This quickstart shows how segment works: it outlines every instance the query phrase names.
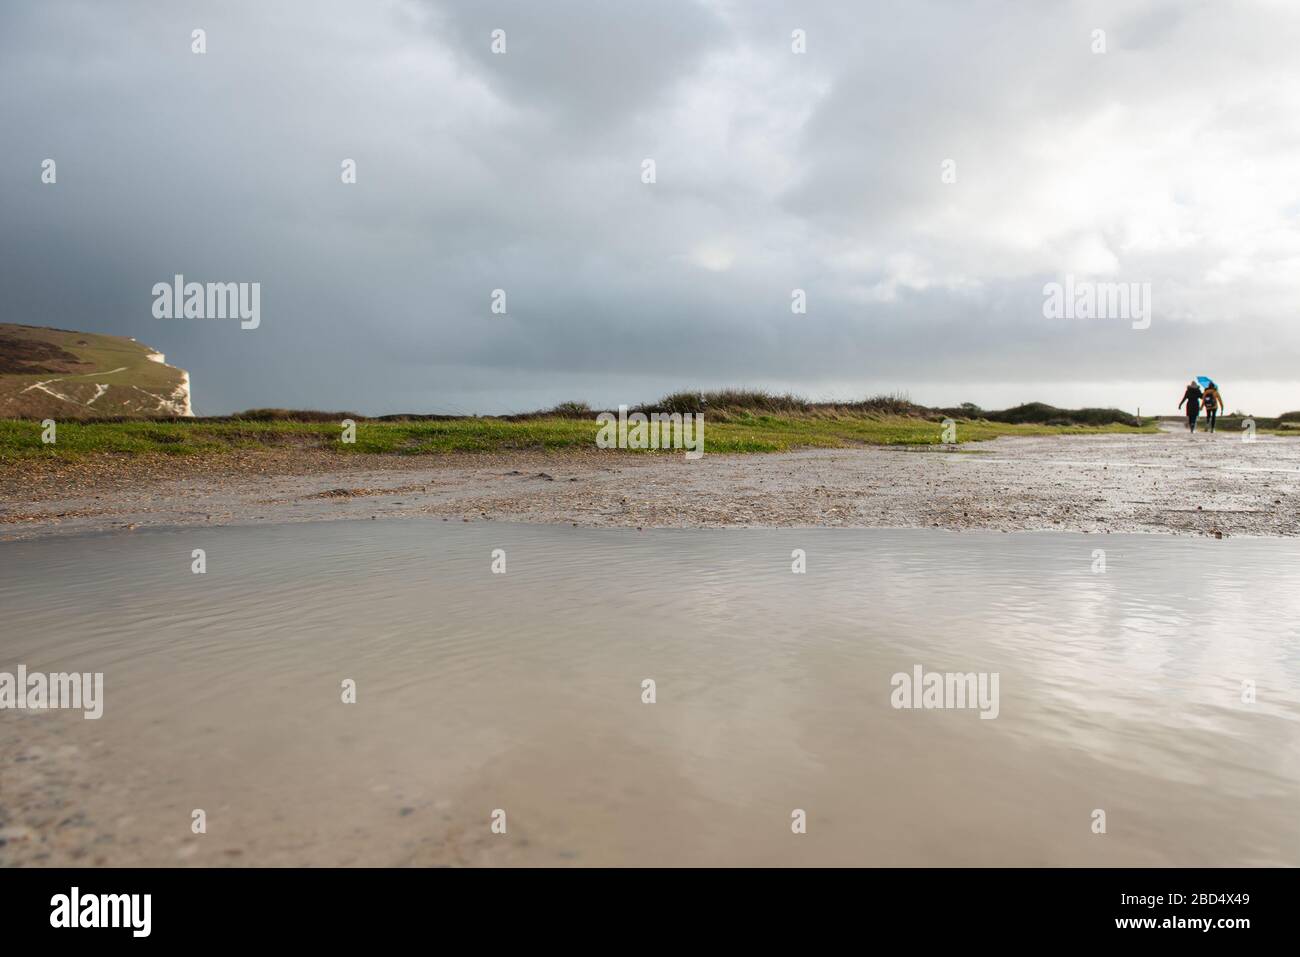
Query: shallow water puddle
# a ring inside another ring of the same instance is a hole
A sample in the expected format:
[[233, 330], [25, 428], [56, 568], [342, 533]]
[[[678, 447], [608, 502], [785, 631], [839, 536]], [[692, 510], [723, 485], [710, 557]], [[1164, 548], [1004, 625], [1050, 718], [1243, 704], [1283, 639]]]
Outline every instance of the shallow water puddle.
[[[0, 711], [0, 863], [389, 864], [1300, 864], [1300, 541], [893, 530], [600, 530], [545, 526], [395, 520], [145, 532], [0, 544], [0, 671], [103, 673], [103, 717], [87, 721], [76, 710]], [[203, 810], [207, 833], [192, 832], [193, 811]], [[491, 830], [495, 810], [504, 811], [505, 834]]]

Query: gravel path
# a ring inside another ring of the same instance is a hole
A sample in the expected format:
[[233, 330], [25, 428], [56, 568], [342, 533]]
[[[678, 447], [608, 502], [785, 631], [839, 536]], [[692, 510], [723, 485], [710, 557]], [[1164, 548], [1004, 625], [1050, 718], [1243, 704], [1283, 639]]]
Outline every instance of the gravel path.
[[690, 463], [681, 456], [606, 452], [455, 455], [420, 457], [370, 456], [284, 450], [186, 459], [105, 456], [78, 462], [0, 462], [0, 539], [164, 525], [179, 526], [430, 516], [453, 520], [493, 520], [640, 527], [773, 526], [923, 527], [1278, 536], [1300, 536], [1300, 439], [1263, 436], [1245, 443], [1239, 434], [1197, 435], [1170, 430], [1162, 433], [1000, 438], [951, 450], [935, 447], [879, 447], [746, 455], [711, 455]]

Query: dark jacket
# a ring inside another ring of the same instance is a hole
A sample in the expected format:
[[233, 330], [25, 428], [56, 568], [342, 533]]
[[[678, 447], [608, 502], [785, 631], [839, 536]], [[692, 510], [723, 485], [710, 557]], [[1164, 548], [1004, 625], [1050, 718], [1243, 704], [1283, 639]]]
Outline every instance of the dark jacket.
[[1189, 385], [1186, 390], [1183, 398], [1179, 404], [1180, 410], [1185, 402], [1187, 405], [1187, 414], [1191, 416], [1199, 413], [1200, 404], [1202, 397], [1202, 392], [1198, 386], [1194, 385]]

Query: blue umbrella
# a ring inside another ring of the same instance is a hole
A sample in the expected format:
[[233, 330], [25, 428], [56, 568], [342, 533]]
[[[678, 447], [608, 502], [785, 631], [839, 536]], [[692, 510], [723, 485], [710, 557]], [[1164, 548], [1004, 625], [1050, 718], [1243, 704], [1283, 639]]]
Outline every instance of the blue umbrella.
[[1210, 386], [1214, 386], [1217, 390], [1217, 386], [1209, 376], [1196, 376], [1196, 381], [1203, 389]]

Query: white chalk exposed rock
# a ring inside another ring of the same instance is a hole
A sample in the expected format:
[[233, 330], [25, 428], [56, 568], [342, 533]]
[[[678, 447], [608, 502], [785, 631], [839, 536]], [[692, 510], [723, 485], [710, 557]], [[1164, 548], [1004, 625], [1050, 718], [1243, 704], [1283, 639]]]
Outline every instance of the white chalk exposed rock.
[[[167, 363], [165, 354], [132, 338], [0, 322], [0, 349], [10, 371], [0, 375], [0, 417], [33, 418], [80, 418], [110, 415], [144, 415], [193, 417], [191, 378], [185, 370]], [[104, 355], [121, 364], [105, 369]], [[45, 355], [51, 346], [58, 350], [51, 359]]]

